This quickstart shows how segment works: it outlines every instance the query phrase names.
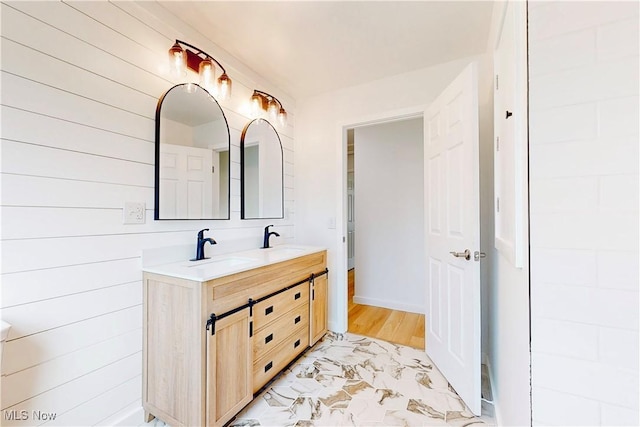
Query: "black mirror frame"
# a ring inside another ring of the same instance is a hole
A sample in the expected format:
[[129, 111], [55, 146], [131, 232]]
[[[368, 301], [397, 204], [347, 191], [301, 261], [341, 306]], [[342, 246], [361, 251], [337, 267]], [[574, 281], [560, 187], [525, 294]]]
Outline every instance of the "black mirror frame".
[[[169, 89], [159, 98], [156, 109], [155, 120], [155, 163], [154, 167], [155, 171], [154, 184], [154, 220], [174, 220], [178, 221], [187, 220], [230, 220], [231, 202], [231, 142], [229, 125], [224, 111], [218, 102], [208, 91], [197, 84], [191, 83], [182, 83], [174, 86]], [[160, 194], [159, 196], [160, 174], [160, 126], [161, 110], [162, 104], [165, 98], [171, 91], [187, 84], [192, 84], [205, 91], [210, 98], [219, 107], [225, 122], [227, 133], [227, 144], [229, 148], [228, 165], [229, 176], [227, 194], [227, 214], [226, 218], [159, 218]]]
[[[280, 219], [284, 219], [285, 215], [284, 202], [285, 201], [284, 194], [284, 153], [282, 143], [279, 134], [273, 125], [268, 120], [262, 119], [254, 119], [245, 125], [241, 135], [240, 144], [240, 165], [241, 175], [240, 179], [241, 201], [241, 219], [244, 220]], [[272, 128], [278, 139], [280, 147], [280, 151], [282, 162], [281, 168], [282, 180], [281, 190], [282, 198], [282, 216], [276, 217], [267, 217], [245, 218], [245, 163], [244, 144], [245, 136], [251, 124], [260, 120], [265, 122]]]

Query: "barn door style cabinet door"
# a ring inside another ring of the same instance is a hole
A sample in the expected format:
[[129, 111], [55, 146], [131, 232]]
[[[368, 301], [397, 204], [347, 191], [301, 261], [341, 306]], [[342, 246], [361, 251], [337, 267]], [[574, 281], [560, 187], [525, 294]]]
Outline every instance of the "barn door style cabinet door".
[[[207, 425], [222, 425], [229, 420], [247, 404], [251, 401], [253, 396], [252, 383], [252, 346], [249, 310], [246, 308], [238, 312], [216, 321], [214, 325], [210, 318], [209, 331], [207, 335], [207, 382], [206, 386], [208, 398], [206, 402]], [[213, 393], [217, 390], [222, 390], [222, 393]]]
[[325, 250], [316, 250], [287, 260], [261, 264], [257, 267], [217, 277], [196, 280], [187, 273], [181, 276], [175, 267], [154, 267], [145, 269], [143, 285], [144, 300], [143, 305], [143, 405], [147, 422], [156, 416], [171, 426], [222, 426], [230, 421], [252, 400], [255, 393], [304, 351], [320, 339], [327, 332], [327, 275]]
[[310, 312], [310, 331], [309, 335], [310, 345], [312, 346], [326, 334], [328, 325], [328, 301], [327, 297], [328, 291], [328, 271], [325, 271], [325, 273], [318, 276], [314, 275], [310, 281], [310, 291], [311, 295]]

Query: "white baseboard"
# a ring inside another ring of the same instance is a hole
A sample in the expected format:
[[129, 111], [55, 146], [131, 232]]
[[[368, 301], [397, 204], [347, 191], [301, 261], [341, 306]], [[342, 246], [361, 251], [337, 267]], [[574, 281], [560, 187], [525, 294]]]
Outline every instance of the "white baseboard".
[[104, 425], [116, 426], [121, 427], [136, 427], [144, 422], [144, 411], [142, 406], [140, 406], [140, 402], [138, 402], [138, 405], [127, 407], [122, 412], [115, 414], [111, 417], [108, 420]]
[[420, 305], [414, 304], [407, 304], [402, 302], [385, 300], [378, 299], [358, 296], [354, 296], [353, 299], [354, 303], [359, 304], [374, 306], [414, 313], [420, 314], [424, 314], [424, 307]]

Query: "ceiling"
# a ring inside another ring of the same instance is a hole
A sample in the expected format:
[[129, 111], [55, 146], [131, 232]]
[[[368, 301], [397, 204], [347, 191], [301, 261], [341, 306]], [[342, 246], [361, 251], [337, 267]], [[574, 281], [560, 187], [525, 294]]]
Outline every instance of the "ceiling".
[[160, 5], [207, 37], [270, 82], [296, 99], [358, 84], [486, 52], [493, 2], [482, 1], [297, 1], [160, 1]]

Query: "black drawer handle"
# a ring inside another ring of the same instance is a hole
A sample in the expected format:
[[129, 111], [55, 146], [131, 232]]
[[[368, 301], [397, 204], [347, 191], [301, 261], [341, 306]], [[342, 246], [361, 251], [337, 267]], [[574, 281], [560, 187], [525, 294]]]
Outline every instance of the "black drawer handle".
[[299, 323], [301, 320], [301, 316], [297, 316], [295, 319], [295, 324]]
[[265, 344], [266, 344], [273, 340], [273, 334], [268, 335], [265, 339]]
[[268, 315], [272, 313], [273, 311], [273, 306], [272, 306], [265, 308], [265, 315]]
[[296, 292], [294, 299], [296, 300], [300, 298], [301, 297], [301, 293], [299, 291], [297, 294]]
[[265, 366], [264, 371], [265, 372], [266, 372], [272, 368], [273, 364], [274, 363], [270, 362]]
[[294, 344], [294, 348], [297, 348], [300, 344], [300, 339], [298, 339]]

